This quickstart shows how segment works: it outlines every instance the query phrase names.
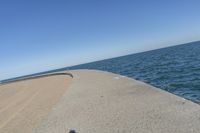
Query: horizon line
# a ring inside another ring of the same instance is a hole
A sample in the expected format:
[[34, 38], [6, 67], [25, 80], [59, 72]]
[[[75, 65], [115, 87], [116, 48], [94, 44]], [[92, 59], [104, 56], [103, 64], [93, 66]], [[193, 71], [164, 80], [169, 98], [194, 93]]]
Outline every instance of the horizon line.
[[181, 43], [176, 45], [163, 47], [154, 49], [147, 50], [133, 53], [130, 53], [122, 55], [112, 57], [98, 60], [88, 62], [77, 64], [71, 65], [64, 67], [54, 69], [43, 71], [32, 73], [24, 75], [14, 77], [8, 78], [1, 80], [0, 79], [0, 83], [4, 81], [15, 79], [25, 77], [36, 75], [47, 73], [49, 73], [53, 71], [58, 71], [63, 69], [67, 69], [68, 68], [82, 65], [87, 64], [93, 63], [97, 62], [102, 61], [113, 59], [127, 56], [131, 55], [144, 53], [157, 50], [163, 49], [167, 48], [174, 47], [182, 45], [187, 45], [187, 44], [200, 42], [200, 40], [193, 40], [195, 41], [184, 42], [186, 43]]

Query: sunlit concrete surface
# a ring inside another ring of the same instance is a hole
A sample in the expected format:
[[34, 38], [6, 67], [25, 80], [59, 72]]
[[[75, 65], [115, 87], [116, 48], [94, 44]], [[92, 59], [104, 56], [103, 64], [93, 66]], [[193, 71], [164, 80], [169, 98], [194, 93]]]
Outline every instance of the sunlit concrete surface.
[[75, 71], [71, 71], [74, 77], [72, 83], [60, 101], [48, 115], [48, 116], [43, 122], [33, 133], [67, 133], [71, 130], [74, 130], [79, 133], [199, 133], [200, 129], [200, 106], [194, 103], [144, 83], [139, 81], [122, 76], [101, 71], [83, 70], [79, 70]]
[[55, 76], [50, 76], [32, 79], [28, 80], [24, 80], [7, 84], [1, 85], [0, 88], [0, 133], [31, 133], [35, 127], [37, 127], [53, 108], [53, 107], [59, 100], [65, 92], [70, 84], [71, 80], [71, 77], [64, 75], [59, 75]]
[[101, 71], [91, 70], [75, 70], [73, 71], [60, 72], [63, 73], [69, 73], [73, 76], [65, 75], [55, 75], [19, 81], [6, 84], [0, 86], [0, 133], [69, 133], [70, 129], [78, 133], [199, 133], [200, 129], [200, 106], [194, 103], [139, 81], [115, 74]]

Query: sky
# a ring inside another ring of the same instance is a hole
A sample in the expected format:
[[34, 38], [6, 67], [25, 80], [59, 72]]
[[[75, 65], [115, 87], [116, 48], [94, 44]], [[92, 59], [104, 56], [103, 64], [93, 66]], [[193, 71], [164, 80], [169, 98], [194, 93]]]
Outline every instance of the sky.
[[0, 1], [0, 2], [0, 80], [59, 68], [115, 57], [169, 46], [200, 40], [200, 0], [16, 0]]

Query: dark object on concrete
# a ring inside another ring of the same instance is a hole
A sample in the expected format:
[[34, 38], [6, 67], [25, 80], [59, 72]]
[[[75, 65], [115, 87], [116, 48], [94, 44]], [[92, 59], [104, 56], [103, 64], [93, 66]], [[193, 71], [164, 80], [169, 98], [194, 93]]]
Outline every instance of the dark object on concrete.
[[70, 130], [69, 133], [78, 133], [74, 130]]

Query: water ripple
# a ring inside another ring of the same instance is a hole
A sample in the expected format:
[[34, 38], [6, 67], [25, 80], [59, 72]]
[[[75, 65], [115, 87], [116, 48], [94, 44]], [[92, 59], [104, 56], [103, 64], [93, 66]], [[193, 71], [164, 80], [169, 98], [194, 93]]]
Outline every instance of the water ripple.
[[97, 69], [111, 72], [123, 75], [137, 79], [143, 81], [160, 88], [168, 91], [175, 94], [191, 100], [195, 102], [200, 103], [200, 42], [196, 42], [162, 49], [136, 54], [116, 58], [95, 62], [76, 66], [66, 69]]

